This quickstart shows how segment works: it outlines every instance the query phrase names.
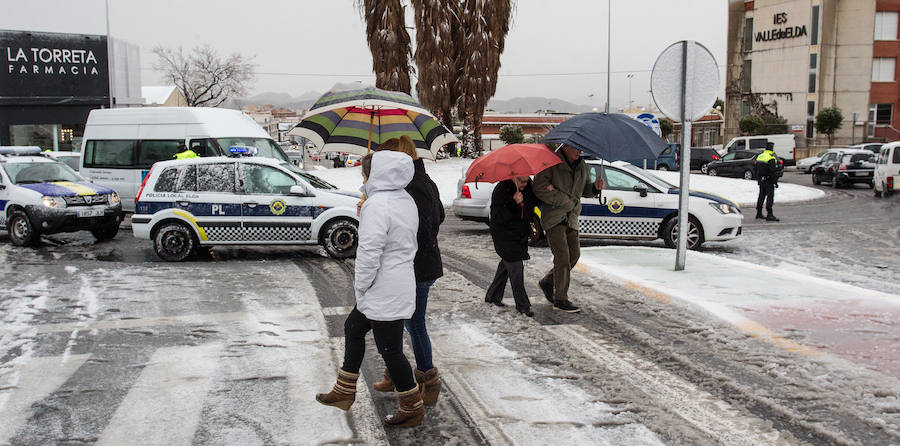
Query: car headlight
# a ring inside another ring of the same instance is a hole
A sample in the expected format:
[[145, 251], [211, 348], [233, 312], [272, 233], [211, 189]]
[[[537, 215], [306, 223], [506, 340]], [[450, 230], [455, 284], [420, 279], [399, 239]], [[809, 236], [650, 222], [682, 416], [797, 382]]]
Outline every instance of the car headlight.
[[65, 200], [60, 197], [46, 196], [42, 196], [42, 202], [45, 207], [52, 208], [65, 208], [66, 204]]
[[119, 203], [120, 199], [117, 193], [113, 192], [109, 194], [108, 201], [109, 205], [115, 205]]
[[708, 204], [721, 214], [735, 214], [740, 213], [740, 210], [734, 206], [722, 203], [715, 202], [711, 202]]

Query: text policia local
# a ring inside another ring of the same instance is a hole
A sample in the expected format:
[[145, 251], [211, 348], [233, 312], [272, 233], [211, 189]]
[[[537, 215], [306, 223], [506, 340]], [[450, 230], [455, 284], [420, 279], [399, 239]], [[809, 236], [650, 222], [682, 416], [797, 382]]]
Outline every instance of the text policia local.
[[9, 47], [7, 51], [8, 68], [10, 74], [54, 74], [97, 75], [99, 72], [97, 68], [98, 61], [92, 50], [49, 48], [20, 48], [16, 49]]

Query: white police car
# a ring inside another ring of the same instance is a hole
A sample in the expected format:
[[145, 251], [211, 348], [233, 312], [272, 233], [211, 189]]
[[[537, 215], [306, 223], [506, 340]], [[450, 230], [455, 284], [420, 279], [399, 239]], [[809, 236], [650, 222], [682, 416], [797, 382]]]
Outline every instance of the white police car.
[[[592, 183], [602, 170], [607, 185], [600, 198], [582, 198], [582, 208], [579, 220], [580, 236], [585, 238], [633, 240], [653, 240], [662, 238], [668, 247], [673, 248], [677, 245], [677, 233], [678, 187], [667, 182], [647, 171], [622, 161], [610, 163], [598, 160], [587, 160]], [[743, 216], [737, 204], [723, 197], [691, 190], [689, 201], [689, 217], [688, 248], [697, 249], [706, 241], [723, 241], [735, 238], [741, 234]], [[485, 220], [489, 217], [490, 199], [494, 184], [480, 183], [477, 196], [472, 186], [459, 182], [459, 195], [453, 204], [454, 213], [464, 219]], [[543, 236], [538, 223], [533, 225], [532, 243]]]
[[0, 227], [8, 230], [10, 241], [17, 246], [31, 245], [38, 241], [41, 234], [48, 234], [89, 230], [97, 240], [111, 239], [117, 234], [122, 218], [121, 204], [115, 190], [88, 182], [65, 164], [41, 153], [39, 147], [0, 147], [0, 204], [3, 210], [0, 220]]
[[[332, 258], [345, 258], [355, 255], [358, 242], [356, 206], [361, 194], [339, 190], [334, 186], [283, 161], [251, 156], [194, 158], [156, 162], [146, 177], [135, 199], [136, 210], [131, 220], [134, 237], [153, 240], [155, 251], [160, 258], [169, 261], [183, 261], [197, 246], [218, 245], [252, 245], [321, 244]], [[253, 148], [232, 147], [229, 152], [246, 155]]]

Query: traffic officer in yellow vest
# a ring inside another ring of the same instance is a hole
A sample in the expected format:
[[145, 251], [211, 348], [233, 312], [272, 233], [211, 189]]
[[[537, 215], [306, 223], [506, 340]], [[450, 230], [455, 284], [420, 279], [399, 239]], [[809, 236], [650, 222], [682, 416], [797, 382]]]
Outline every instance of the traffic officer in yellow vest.
[[[756, 209], [756, 219], [764, 219], [767, 221], [780, 221], [773, 214], [774, 191], [778, 186], [777, 181], [781, 174], [781, 170], [779, 165], [779, 161], [774, 154], [774, 143], [768, 142], [764, 151], [755, 158], [754, 167], [758, 184], [759, 190]], [[764, 218], [762, 210], [764, 202], [766, 208], [767, 214]]]
[[182, 144], [178, 148], [178, 153], [174, 154], [174, 158], [179, 159], [195, 158], [199, 158], [199, 155]]

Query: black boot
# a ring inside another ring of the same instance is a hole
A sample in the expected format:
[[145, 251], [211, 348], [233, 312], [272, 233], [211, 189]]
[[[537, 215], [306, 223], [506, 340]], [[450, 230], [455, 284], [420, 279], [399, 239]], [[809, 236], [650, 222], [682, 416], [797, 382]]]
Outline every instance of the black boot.
[[548, 282], [543, 278], [537, 282], [542, 291], [545, 297], [551, 304], [555, 302], [554, 295], [554, 288], [552, 282]]
[[760, 210], [757, 210], [756, 217], [754, 218], [759, 219], [766, 219]]
[[772, 214], [770, 214], [764, 218], [767, 221], [772, 221], [777, 222], [781, 220], [779, 219]]

